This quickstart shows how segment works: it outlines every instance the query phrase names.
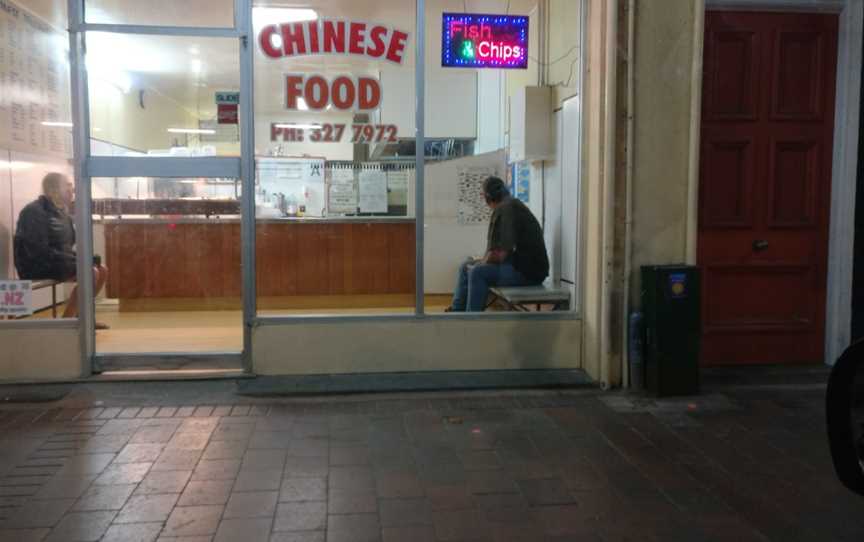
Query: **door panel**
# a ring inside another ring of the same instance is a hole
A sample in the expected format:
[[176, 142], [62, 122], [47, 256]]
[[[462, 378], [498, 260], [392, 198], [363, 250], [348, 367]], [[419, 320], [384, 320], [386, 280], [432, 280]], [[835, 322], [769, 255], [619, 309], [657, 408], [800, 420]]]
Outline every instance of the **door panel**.
[[799, 13], [711, 12], [706, 14], [706, 29], [700, 181], [698, 261], [703, 270], [703, 339], [702, 362], [708, 365], [760, 363], [820, 363], [824, 340], [827, 248], [837, 44], [837, 16]]

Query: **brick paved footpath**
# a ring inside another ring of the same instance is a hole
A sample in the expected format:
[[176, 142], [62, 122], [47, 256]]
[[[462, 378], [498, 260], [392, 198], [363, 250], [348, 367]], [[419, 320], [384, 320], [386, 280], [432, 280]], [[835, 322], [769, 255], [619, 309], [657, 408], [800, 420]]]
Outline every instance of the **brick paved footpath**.
[[824, 434], [822, 385], [736, 389], [732, 387], [690, 399], [654, 401], [621, 393], [604, 394], [598, 391], [407, 394], [284, 400], [246, 404], [169, 404], [171, 392], [158, 397], [163, 406], [121, 406], [121, 392], [97, 408], [98, 394], [77, 401], [0, 406], [0, 541], [234, 541], [327, 542], [526, 541], [803, 541], [864, 540], [864, 500], [845, 491], [834, 478]]

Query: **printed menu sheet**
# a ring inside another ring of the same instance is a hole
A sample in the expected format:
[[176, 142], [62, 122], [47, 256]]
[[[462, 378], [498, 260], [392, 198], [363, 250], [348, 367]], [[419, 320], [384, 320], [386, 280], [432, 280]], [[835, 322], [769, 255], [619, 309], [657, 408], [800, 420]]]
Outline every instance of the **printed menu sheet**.
[[356, 213], [358, 205], [358, 198], [353, 167], [331, 169], [330, 185], [329, 189], [328, 212], [334, 214], [343, 214]]
[[7, 0], [0, 0], [0, 147], [21, 152], [70, 158], [72, 152], [69, 71], [67, 55], [68, 43], [67, 33], [55, 29], [18, 5]]
[[387, 177], [386, 172], [378, 169], [365, 169], [360, 171], [359, 176], [359, 200], [361, 213], [388, 213]]

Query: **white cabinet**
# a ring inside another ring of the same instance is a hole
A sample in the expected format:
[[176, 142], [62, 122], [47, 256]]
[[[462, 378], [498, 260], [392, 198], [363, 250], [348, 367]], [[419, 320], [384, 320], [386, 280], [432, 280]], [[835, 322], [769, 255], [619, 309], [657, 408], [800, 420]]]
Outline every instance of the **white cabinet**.
[[531, 86], [519, 88], [511, 98], [510, 111], [510, 160], [514, 162], [527, 160], [532, 161], [539, 161], [553, 158], [555, 154], [555, 145], [553, 118], [553, 93], [550, 87]]

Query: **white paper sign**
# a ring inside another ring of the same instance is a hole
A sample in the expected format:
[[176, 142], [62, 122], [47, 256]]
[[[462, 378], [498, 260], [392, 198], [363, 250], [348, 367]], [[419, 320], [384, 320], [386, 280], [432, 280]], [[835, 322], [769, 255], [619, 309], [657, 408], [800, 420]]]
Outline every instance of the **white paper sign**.
[[387, 172], [388, 178], [388, 186], [390, 190], [397, 191], [407, 191], [409, 183], [409, 172], [406, 170], [396, 170]]
[[0, 315], [7, 316], [27, 316], [33, 314], [32, 298], [31, 281], [0, 281]]
[[358, 205], [357, 191], [354, 179], [354, 168], [332, 169], [329, 190], [328, 211], [335, 214], [356, 213]]
[[363, 213], [386, 213], [388, 209], [387, 186], [387, 177], [386, 172], [378, 170], [361, 170], [359, 176], [359, 195], [360, 211]]

